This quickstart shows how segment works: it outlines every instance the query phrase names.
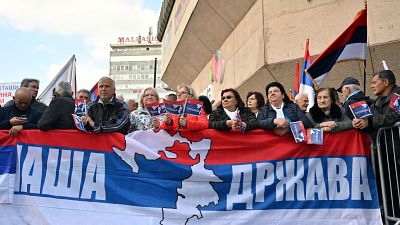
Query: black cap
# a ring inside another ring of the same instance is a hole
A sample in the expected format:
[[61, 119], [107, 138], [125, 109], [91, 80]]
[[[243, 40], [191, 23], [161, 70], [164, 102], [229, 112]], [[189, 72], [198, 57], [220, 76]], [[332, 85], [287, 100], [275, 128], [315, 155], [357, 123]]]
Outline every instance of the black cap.
[[359, 81], [355, 78], [351, 76], [347, 77], [343, 80], [343, 81], [340, 87], [336, 89], [337, 91], [341, 93], [342, 91], [342, 87], [346, 85], [354, 84], [356, 85], [360, 85]]

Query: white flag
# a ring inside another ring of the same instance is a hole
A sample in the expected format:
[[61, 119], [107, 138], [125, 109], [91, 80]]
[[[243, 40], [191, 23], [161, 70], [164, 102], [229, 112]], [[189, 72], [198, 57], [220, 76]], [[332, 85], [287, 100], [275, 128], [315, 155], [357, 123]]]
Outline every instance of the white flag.
[[45, 89], [40, 95], [37, 99], [47, 105], [51, 102], [52, 98], [52, 92], [53, 88], [55, 88], [57, 83], [60, 81], [66, 81], [70, 83], [72, 88], [73, 94], [75, 97], [76, 93], [76, 62], [75, 55], [73, 55], [65, 65], [58, 73]]

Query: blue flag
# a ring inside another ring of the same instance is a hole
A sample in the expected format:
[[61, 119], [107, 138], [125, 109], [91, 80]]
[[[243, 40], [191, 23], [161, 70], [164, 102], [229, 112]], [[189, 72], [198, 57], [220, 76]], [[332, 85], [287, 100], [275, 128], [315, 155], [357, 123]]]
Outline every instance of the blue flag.
[[165, 109], [166, 107], [166, 112], [173, 114], [180, 115], [183, 113], [183, 106], [184, 102], [182, 101], [175, 101], [177, 102], [166, 100], [164, 98]]
[[201, 114], [201, 113], [203, 102], [198, 100], [188, 99], [187, 99], [184, 110], [184, 114], [188, 114], [196, 116], [200, 116]]
[[154, 103], [152, 104], [146, 104], [146, 107], [151, 116], [157, 116], [162, 115], [166, 113], [166, 109], [164, 103]]

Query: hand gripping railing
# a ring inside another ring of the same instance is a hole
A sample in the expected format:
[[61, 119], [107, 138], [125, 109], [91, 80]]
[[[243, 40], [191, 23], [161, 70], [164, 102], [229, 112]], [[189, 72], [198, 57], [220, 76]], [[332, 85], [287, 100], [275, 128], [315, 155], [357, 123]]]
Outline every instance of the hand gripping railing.
[[394, 125], [390, 127], [386, 127], [379, 129], [376, 139], [377, 142], [378, 163], [381, 187], [382, 191], [382, 197], [384, 213], [385, 225], [393, 224], [400, 225], [400, 121]]

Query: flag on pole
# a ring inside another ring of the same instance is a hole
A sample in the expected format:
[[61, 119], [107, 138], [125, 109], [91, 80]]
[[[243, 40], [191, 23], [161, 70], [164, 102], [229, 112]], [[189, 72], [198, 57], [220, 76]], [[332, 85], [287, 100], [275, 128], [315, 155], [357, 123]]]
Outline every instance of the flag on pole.
[[38, 98], [40, 101], [47, 105], [51, 102], [53, 93], [52, 92], [52, 91], [56, 86], [59, 81], [65, 81], [70, 83], [72, 88], [73, 93], [73, 97], [76, 93], [76, 60], [75, 55], [73, 55], [64, 66], [53, 79], [45, 89], [40, 95]]
[[299, 93], [300, 89], [300, 64], [298, 63], [296, 63], [295, 79], [294, 85], [294, 89], [293, 93], [294, 97]]
[[303, 93], [307, 95], [309, 100], [309, 105], [307, 109], [307, 112], [314, 104], [314, 97], [315, 93], [314, 90], [315, 86], [313, 80], [305, 71], [306, 69], [310, 67], [311, 63], [312, 63], [309, 51], [309, 40], [307, 37], [306, 44], [304, 58], [303, 68], [302, 70], [302, 74], [300, 78], [299, 92], [297, 93]]
[[347, 60], [354, 60], [352, 59], [365, 60], [367, 57], [367, 12], [366, 8], [358, 13], [356, 17], [350, 26], [331, 44], [320, 54], [306, 71], [314, 80], [319, 87], [324, 81], [329, 71], [331, 70], [335, 63]]
[[96, 99], [98, 95], [98, 84], [96, 81], [96, 83], [92, 88], [89, 93], [89, 95], [90, 101], [94, 102]]

